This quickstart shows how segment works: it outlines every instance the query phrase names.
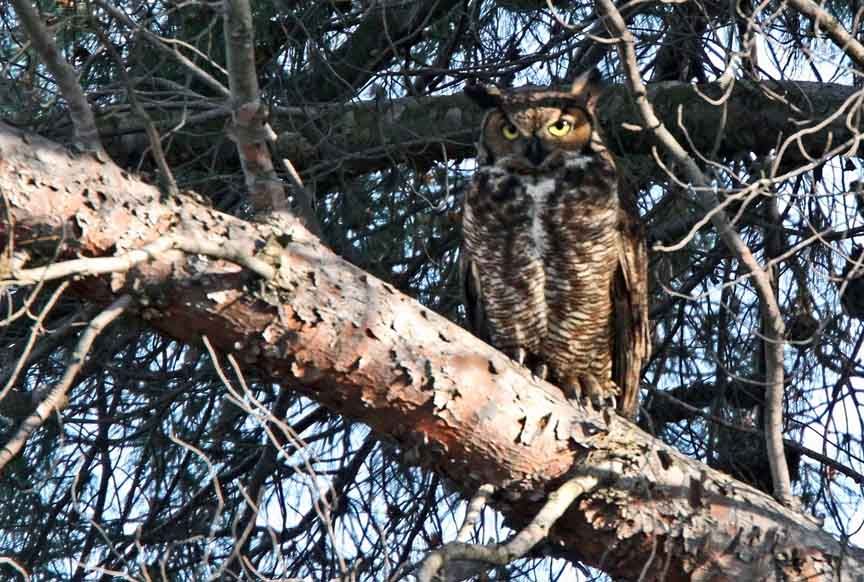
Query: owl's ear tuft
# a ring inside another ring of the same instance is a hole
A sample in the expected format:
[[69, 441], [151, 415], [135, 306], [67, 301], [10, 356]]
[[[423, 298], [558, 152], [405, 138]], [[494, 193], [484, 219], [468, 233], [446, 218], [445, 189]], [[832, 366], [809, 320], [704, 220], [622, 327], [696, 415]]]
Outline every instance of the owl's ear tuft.
[[583, 98], [589, 111], [594, 111], [598, 98], [605, 88], [603, 79], [598, 69], [594, 67], [577, 76], [571, 86], [570, 92], [575, 96]]
[[465, 85], [463, 92], [468, 97], [484, 110], [494, 108], [500, 106], [502, 99], [501, 91], [493, 85], [487, 85], [475, 82], [472, 82]]

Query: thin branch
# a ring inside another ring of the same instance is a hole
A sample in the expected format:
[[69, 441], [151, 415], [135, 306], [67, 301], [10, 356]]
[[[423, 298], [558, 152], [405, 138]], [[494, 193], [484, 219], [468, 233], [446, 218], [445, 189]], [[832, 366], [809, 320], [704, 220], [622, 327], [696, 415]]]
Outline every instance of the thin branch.
[[21, 450], [32, 433], [44, 423], [51, 414], [64, 408], [67, 402], [67, 392], [82, 366], [95, 340], [109, 324], [125, 312], [131, 303], [131, 296], [123, 295], [116, 300], [93, 320], [85, 330], [70, 357], [70, 361], [62, 378], [30, 416], [22, 422], [16, 433], [4, 446], [0, 452], [0, 470]]
[[[707, 412], [674, 396], [665, 390], [651, 389], [651, 395], [660, 397], [681, 408], [689, 414], [701, 418], [719, 426], [749, 434], [755, 434], [760, 431], [756, 428], [735, 423]], [[849, 478], [860, 485], [864, 485], [864, 475], [841, 463], [823, 454], [806, 447], [791, 439], [784, 439], [785, 446], [802, 454]]]
[[220, 97], [228, 98], [232, 95], [225, 86], [190, 60], [176, 48], [169, 47], [162, 38], [138, 25], [118, 8], [103, 0], [94, 0], [95, 4], [103, 9], [115, 19], [131, 30], [141, 34], [146, 41], [156, 49], [170, 56], [186, 69], [198, 80], [215, 91]]
[[275, 275], [276, 269], [263, 260], [248, 254], [237, 248], [228, 241], [214, 241], [168, 236], [159, 239], [145, 246], [114, 257], [97, 257], [72, 260], [54, 263], [44, 267], [11, 270], [11, 279], [0, 281], [0, 287], [11, 284], [33, 284], [38, 282], [77, 276], [91, 276], [128, 271], [137, 265], [153, 259], [159, 255], [173, 249], [192, 254], [198, 254], [229, 261], [246, 268], [265, 279], [272, 279]]
[[167, 161], [162, 147], [161, 138], [152, 120], [137, 98], [135, 87], [126, 70], [126, 65], [112, 42], [101, 28], [96, 27], [95, 31], [107, 53], [117, 66], [116, 69], [125, 87], [127, 97], [133, 113], [138, 117], [144, 127], [150, 146], [153, 158], [157, 166], [162, 186], [169, 196], [176, 196], [179, 192], [173, 173]]
[[824, 29], [829, 38], [859, 66], [864, 67], [864, 46], [842, 26], [842, 24], [829, 14], [819, 5], [811, 0], [787, 0], [787, 4], [814, 22], [814, 28], [820, 28]]
[[64, 281], [59, 285], [52, 295], [31, 326], [30, 334], [27, 342], [16, 364], [11, 371], [6, 377], [6, 381], [2, 389], [0, 389], [0, 402], [2, 402], [17, 382], [19, 374], [29, 360], [37, 340], [41, 336], [44, 331], [43, 324], [45, 317], [50, 313], [57, 302], [69, 285], [69, 281]]
[[219, 474], [214, 463], [204, 451], [176, 435], [172, 429], [168, 436], [171, 441], [176, 444], [189, 451], [207, 465], [209, 481], [211, 482], [217, 501], [216, 507], [212, 508], [212, 512], [209, 527], [208, 543], [205, 547], [205, 554], [201, 560], [206, 563], [210, 560], [210, 553], [214, 545], [220, 519], [225, 507], [225, 496], [219, 478]]

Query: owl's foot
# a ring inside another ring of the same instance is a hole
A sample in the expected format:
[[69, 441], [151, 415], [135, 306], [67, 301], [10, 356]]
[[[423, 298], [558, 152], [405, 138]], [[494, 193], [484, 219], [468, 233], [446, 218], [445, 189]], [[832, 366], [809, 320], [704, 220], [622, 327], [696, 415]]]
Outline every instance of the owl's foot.
[[548, 371], [549, 371], [548, 367], [544, 362], [533, 367], [532, 374], [536, 377], [542, 380], [546, 380], [548, 376]]
[[524, 366], [527, 358], [527, 351], [523, 348], [516, 348], [515, 350], [511, 350], [507, 352], [509, 356], [521, 366]]
[[578, 400], [598, 410], [605, 408], [616, 408], [616, 400], [619, 393], [619, 387], [610, 380], [603, 381], [591, 374], [579, 374], [562, 383], [561, 388], [567, 398], [571, 400]]

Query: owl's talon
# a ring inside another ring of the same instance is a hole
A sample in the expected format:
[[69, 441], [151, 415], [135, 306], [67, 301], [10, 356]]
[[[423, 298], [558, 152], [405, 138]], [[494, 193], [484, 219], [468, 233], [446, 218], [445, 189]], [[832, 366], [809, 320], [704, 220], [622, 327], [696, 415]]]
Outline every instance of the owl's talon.
[[569, 381], [559, 383], [559, 387], [566, 399], [571, 402], [583, 402], [583, 390], [577, 379], [572, 379]]
[[580, 374], [561, 383], [562, 390], [569, 401], [578, 401], [592, 410], [615, 409], [617, 404], [617, 398], [619, 390], [616, 384], [610, 381], [601, 382], [597, 377], [591, 374]]
[[527, 351], [523, 348], [517, 348], [515, 355], [513, 358], [520, 366], [524, 366], [527, 358]]
[[545, 364], [539, 364], [534, 367], [532, 371], [533, 375], [541, 380], [546, 380], [548, 373], [548, 366]]

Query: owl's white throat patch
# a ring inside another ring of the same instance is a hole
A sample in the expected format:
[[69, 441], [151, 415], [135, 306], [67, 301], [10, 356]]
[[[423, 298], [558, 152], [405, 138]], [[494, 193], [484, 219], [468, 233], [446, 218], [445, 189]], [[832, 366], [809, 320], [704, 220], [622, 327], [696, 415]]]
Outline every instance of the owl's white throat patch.
[[532, 198], [533, 202], [533, 212], [531, 230], [532, 244], [532, 250], [536, 253], [536, 257], [541, 259], [544, 257], [547, 245], [546, 229], [544, 228], [543, 221], [544, 217], [547, 213], [547, 202], [550, 194], [554, 191], [556, 184], [556, 179], [549, 177], [544, 177], [529, 181], [526, 187], [526, 194]]
[[564, 165], [571, 168], [585, 170], [591, 162], [595, 160], [595, 156], [581, 154], [571, 155], [566, 156]]

